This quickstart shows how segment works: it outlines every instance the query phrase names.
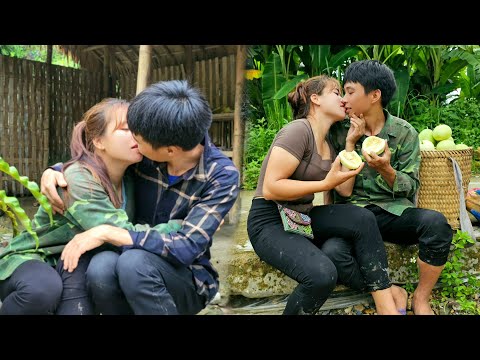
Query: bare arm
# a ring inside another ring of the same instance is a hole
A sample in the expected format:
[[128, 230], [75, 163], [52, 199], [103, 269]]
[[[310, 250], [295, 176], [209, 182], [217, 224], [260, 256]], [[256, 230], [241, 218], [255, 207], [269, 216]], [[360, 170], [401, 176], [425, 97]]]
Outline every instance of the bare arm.
[[[355, 145], [360, 138], [364, 135], [365, 131], [365, 121], [362, 113], [358, 118], [355, 113], [350, 113], [350, 123], [351, 125], [347, 135], [345, 149], [348, 152], [355, 150]], [[348, 197], [352, 194], [355, 181], [355, 176], [335, 187], [336, 192], [340, 195], [344, 197]], [[351, 170], [343, 166], [342, 167], [342, 171], [351, 171]]]
[[263, 194], [266, 199], [271, 200], [294, 200], [309, 194], [333, 189], [335, 186], [358, 174], [363, 167], [363, 163], [357, 170], [351, 170], [348, 172], [341, 171], [341, 165], [338, 155], [333, 163], [330, 171], [324, 180], [318, 181], [309, 181], [293, 180], [289, 179], [300, 163], [298, 159], [286, 150], [279, 147], [273, 147], [267, 166], [263, 186]]

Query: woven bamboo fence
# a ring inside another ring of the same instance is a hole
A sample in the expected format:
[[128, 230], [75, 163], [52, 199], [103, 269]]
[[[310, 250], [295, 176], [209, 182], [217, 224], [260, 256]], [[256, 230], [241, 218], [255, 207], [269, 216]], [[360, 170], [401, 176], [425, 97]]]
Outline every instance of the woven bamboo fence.
[[[195, 62], [195, 72], [194, 85], [202, 90], [214, 113], [214, 119], [209, 133], [212, 140], [219, 148], [227, 150], [232, 150], [233, 122], [233, 112], [235, 101], [235, 78], [236, 72], [235, 55], [228, 56]], [[151, 83], [167, 80], [181, 80], [186, 78], [183, 65], [175, 65], [153, 69]], [[117, 96], [129, 100], [135, 96], [136, 88], [136, 74], [128, 73], [117, 74], [118, 84], [118, 89]]]
[[[21, 175], [27, 176], [32, 180], [38, 182], [44, 169], [50, 164], [57, 161], [63, 161], [69, 158], [69, 146], [72, 128], [86, 110], [101, 99], [101, 74], [92, 73], [81, 70], [62, 67], [51, 65], [51, 80], [50, 115], [47, 120], [45, 101], [47, 84], [47, 64], [23, 59], [0, 56], [0, 155], [11, 165], [15, 166]], [[10, 178], [0, 173], [0, 189], [4, 189], [9, 193], [22, 196], [30, 194], [24, 187]]]

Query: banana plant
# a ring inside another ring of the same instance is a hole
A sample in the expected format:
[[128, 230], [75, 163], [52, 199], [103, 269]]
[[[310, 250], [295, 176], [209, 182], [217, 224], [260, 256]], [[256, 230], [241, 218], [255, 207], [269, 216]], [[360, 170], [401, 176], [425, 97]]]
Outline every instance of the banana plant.
[[[14, 197], [7, 196], [5, 190], [0, 190], [0, 207], [10, 219], [12, 223], [14, 236], [18, 234], [18, 224], [15, 217], [19, 220], [24, 227], [26, 231], [32, 235], [36, 241], [38, 247], [38, 238], [36, 233], [32, 229], [31, 222], [25, 211], [21, 207], [18, 200]], [[0, 171], [10, 176], [28, 189], [46, 212], [48, 215], [50, 220], [50, 224], [53, 225], [53, 215], [52, 208], [46, 197], [41, 193], [38, 184], [32, 181], [30, 181], [28, 177], [19, 175], [18, 170], [13, 166], [11, 166], [0, 156]]]

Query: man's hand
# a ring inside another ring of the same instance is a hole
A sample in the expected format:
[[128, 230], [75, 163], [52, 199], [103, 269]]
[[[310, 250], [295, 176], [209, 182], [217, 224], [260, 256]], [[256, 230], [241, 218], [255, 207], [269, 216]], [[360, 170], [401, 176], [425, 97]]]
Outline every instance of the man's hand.
[[365, 119], [362, 113], [359, 117], [353, 112], [349, 114], [350, 122], [350, 127], [346, 139], [346, 148], [345, 146], [346, 151], [353, 151], [354, 147], [357, 142], [365, 133]]
[[64, 263], [64, 270], [69, 272], [73, 272], [78, 265], [78, 261], [81, 255], [104, 244], [104, 240], [102, 240], [103, 234], [103, 225], [101, 225], [90, 229], [82, 233], [75, 235], [73, 239], [68, 242], [63, 251], [61, 255], [61, 259]]
[[390, 162], [391, 156], [391, 152], [389, 148], [388, 144], [385, 140], [385, 149], [382, 155], [380, 156], [373, 152], [368, 153], [362, 149], [362, 153], [366, 161], [368, 166], [380, 173], [387, 171], [391, 167]]
[[57, 191], [56, 186], [64, 187], [68, 187], [64, 177], [63, 173], [49, 169], [48, 169], [43, 172], [41, 179], [41, 191], [48, 199], [52, 206], [53, 214], [58, 213], [63, 214], [64, 210], [64, 204]]
[[362, 148], [362, 153], [369, 167], [375, 170], [382, 176], [389, 186], [393, 189], [394, 184], [396, 176], [396, 170], [391, 166], [390, 162], [391, 156], [391, 152], [387, 142], [385, 142], [385, 149], [384, 153], [379, 156], [376, 153], [372, 152], [369, 154], [364, 150]]

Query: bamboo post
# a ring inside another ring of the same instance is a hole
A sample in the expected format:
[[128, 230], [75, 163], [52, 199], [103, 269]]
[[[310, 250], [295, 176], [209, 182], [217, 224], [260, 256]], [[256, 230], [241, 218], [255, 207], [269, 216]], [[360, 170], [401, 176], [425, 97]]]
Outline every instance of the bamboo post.
[[192, 49], [192, 45], [185, 45], [185, 78], [189, 83], [193, 84], [194, 82], [194, 73], [193, 60]]
[[[234, 121], [233, 152], [233, 162], [239, 171], [240, 175], [240, 184], [242, 181], [243, 152], [244, 146], [244, 139], [245, 125], [242, 116], [242, 111], [244, 78], [244, 74], [246, 58], [246, 45], [237, 45], [236, 62], [236, 77], [235, 98]], [[229, 222], [234, 223], [238, 222], [238, 216], [240, 208], [240, 199], [238, 199], [230, 211]]]
[[137, 81], [136, 94], [140, 93], [144, 89], [148, 86], [150, 79], [151, 71], [152, 45], [140, 45], [139, 54], [139, 59]]
[[47, 126], [48, 139], [44, 146], [48, 146], [48, 151], [44, 155], [43, 162], [41, 168], [46, 168], [48, 165], [49, 160], [50, 162], [49, 156], [53, 146], [54, 134], [54, 129], [55, 129], [53, 121], [54, 120], [51, 116], [51, 89], [52, 91], [51, 82], [52, 65], [53, 49], [53, 45], [47, 45], [46, 73], [45, 92], [45, 105], [44, 103], [45, 111], [45, 118]]
[[110, 68], [110, 50], [108, 45], [105, 45], [104, 49], [103, 68], [103, 91], [104, 97], [110, 97], [109, 86], [110, 80], [109, 82]]

